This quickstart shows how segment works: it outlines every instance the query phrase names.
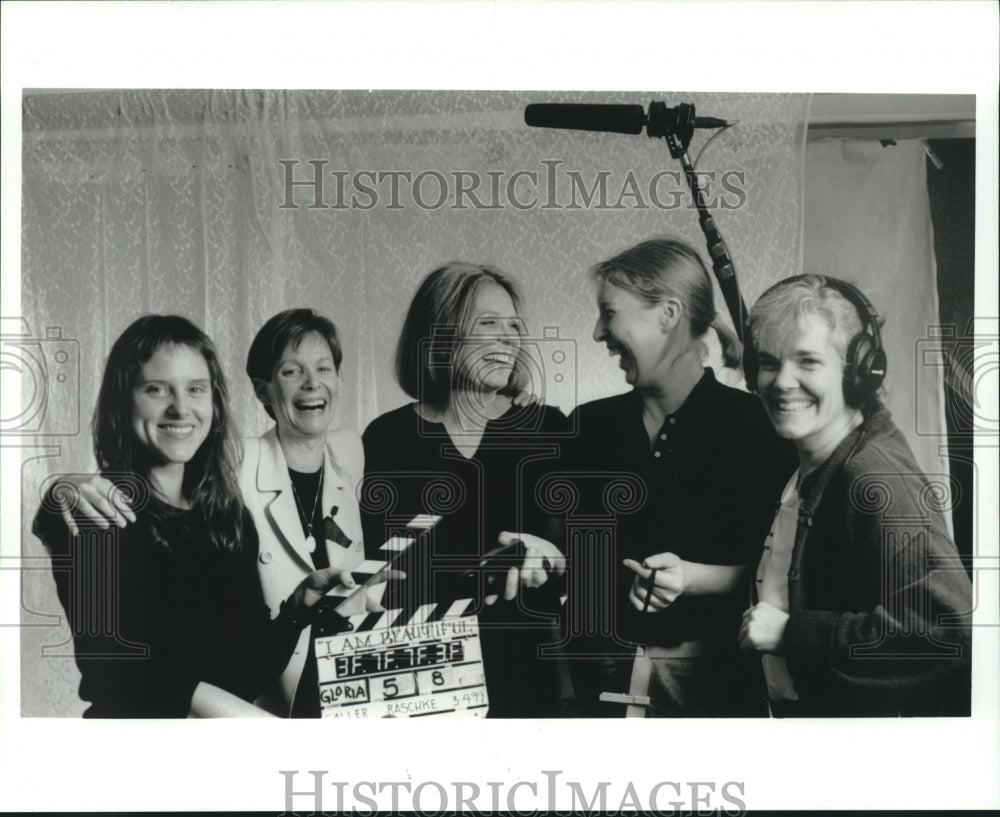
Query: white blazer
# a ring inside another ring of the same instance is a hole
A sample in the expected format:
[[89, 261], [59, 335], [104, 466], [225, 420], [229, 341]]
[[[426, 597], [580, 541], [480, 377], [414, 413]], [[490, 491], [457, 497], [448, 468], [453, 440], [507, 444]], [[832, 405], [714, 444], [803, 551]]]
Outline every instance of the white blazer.
[[[253, 518], [260, 540], [258, 570], [264, 597], [273, 618], [278, 615], [281, 603], [288, 598], [305, 576], [315, 569], [305, 539], [286, 462], [278, 439], [276, 425], [259, 438], [244, 440], [244, 453], [239, 479], [243, 499]], [[339, 431], [332, 434], [324, 452], [322, 508], [325, 516], [336, 506], [335, 521], [352, 543], [349, 548], [330, 541], [318, 543], [317, 547], [326, 546], [331, 567], [352, 569], [364, 560], [361, 522], [352, 475], [360, 475], [363, 468], [363, 454], [357, 433]], [[283, 718], [290, 715], [294, 697], [308, 652], [311, 628], [304, 628], [294, 652], [278, 683], [256, 701], [257, 705]], [[344, 442], [342, 458], [355, 467], [339, 464], [331, 442]], [[361, 463], [350, 462], [361, 457]]]

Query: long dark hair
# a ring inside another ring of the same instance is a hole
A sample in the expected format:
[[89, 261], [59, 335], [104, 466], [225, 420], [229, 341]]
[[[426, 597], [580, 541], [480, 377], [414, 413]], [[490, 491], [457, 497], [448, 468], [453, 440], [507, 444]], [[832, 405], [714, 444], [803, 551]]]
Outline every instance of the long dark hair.
[[[240, 549], [243, 530], [243, 505], [236, 472], [242, 450], [229, 416], [227, 386], [214, 345], [205, 333], [184, 317], [173, 315], [146, 315], [133, 322], [114, 343], [108, 356], [92, 424], [95, 456], [100, 470], [108, 474], [131, 474], [144, 482], [151, 491], [149, 454], [137, 439], [132, 427], [133, 389], [141, 369], [161, 346], [187, 346], [202, 355], [210, 371], [213, 415], [208, 435], [184, 470], [182, 490], [185, 497], [204, 519], [213, 545], [221, 550], [234, 551]], [[156, 533], [156, 514], [153, 510], [153, 526]]]

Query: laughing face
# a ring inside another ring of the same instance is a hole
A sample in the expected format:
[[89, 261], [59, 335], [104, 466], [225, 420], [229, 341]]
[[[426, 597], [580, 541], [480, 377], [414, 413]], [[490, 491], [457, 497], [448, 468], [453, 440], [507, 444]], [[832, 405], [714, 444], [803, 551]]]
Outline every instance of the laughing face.
[[521, 349], [523, 323], [508, 292], [501, 286], [491, 281], [479, 287], [471, 309], [468, 328], [464, 339], [455, 351], [455, 368], [460, 382], [480, 391], [497, 391], [507, 386], [514, 372]]
[[211, 375], [204, 357], [195, 349], [182, 345], [164, 345], [159, 348], [141, 368], [132, 391], [133, 400], [131, 424], [137, 439], [151, 457], [151, 472], [164, 468], [181, 468], [193, 457], [208, 435], [213, 417]]
[[271, 407], [277, 422], [279, 436], [283, 439], [325, 437], [332, 423], [341, 380], [329, 344], [318, 332], [310, 332], [303, 337], [297, 346], [291, 343], [286, 346], [272, 370], [271, 381], [255, 380], [255, 390], [262, 403]]
[[757, 388], [778, 435], [795, 442], [800, 451], [813, 454], [831, 452], [850, 430], [858, 412], [846, 405], [843, 391], [844, 361], [834, 343], [829, 325], [817, 315], [804, 315], [799, 322], [799, 329], [782, 348], [760, 348]]
[[610, 355], [619, 357], [619, 367], [624, 371], [626, 380], [631, 385], [641, 385], [652, 380], [668, 349], [669, 334], [662, 319], [662, 311], [659, 307], [608, 281], [602, 281], [597, 294], [599, 314], [593, 333], [594, 341], [605, 343]]

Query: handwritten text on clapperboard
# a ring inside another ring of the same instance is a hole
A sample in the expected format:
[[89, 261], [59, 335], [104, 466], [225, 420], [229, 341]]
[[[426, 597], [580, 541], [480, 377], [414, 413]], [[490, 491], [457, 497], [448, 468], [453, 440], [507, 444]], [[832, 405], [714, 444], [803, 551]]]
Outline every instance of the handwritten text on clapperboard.
[[418, 624], [411, 622], [401, 626], [352, 632], [318, 638], [315, 645], [323, 717], [407, 717], [435, 715], [485, 716], [488, 707], [477, 618], [472, 615]]

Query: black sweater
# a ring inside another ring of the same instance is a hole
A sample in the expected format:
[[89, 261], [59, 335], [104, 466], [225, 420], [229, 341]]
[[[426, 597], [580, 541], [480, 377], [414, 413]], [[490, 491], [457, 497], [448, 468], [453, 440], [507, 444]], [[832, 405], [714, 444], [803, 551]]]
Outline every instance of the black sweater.
[[[369, 558], [384, 559], [380, 544], [419, 512], [443, 516], [433, 532], [433, 554], [424, 562], [411, 548], [397, 564], [408, 574], [405, 582], [390, 582], [383, 605], [411, 609], [414, 604], [477, 596], [480, 588], [462, 575], [486, 552], [496, 547], [500, 531], [524, 531], [551, 538], [548, 516], [540, 511], [534, 493], [540, 476], [557, 464], [560, 444], [568, 432], [566, 417], [553, 407], [513, 407], [501, 417], [488, 423], [475, 456], [467, 459], [458, 452], [443, 424], [422, 420], [411, 403], [374, 419], [363, 434], [366, 474], [360, 503]], [[559, 611], [558, 584], [554, 579], [541, 588], [520, 590], [519, 599], [478, 608], [491, 717], [554, 716], [564, 693], [558, 659], [539, 657], [538, 646], [559, 640], [554, 624]]]
[[794, 448], [776, 435], [757, 397], [719, 384], [708, 369], [678, 411], [666, 418], [651, 447], [644, 425], [642, 397], [638, 390], [580, 405], [570, 418], [579, 431], [562, 462], [580, 500], [566, 517], [603, 519], [611, 528], [612, 545], [607, 567], [615, 575], [604, 580], [609, 587], [614, 581], [616, 637], [627, 641], [670, 647], [688, 640], [706, 640], [722, 650], [735, 652], [740, 615], [747, 604], [744, 590], [727, 596], [683, 596], [663, 612], [642, 614], [631, 606], [627, 596], [635, 575], [621, 564], [624, 557], [641, 561], [651, 555], [669, 551], [690, 562], [720, 565], [756, 564], [784, 481], [794, 471]]
[[[81, 673], [80, 698], [91, 704], [83, 717], [159, 718], [188, 716], [194, 687], [203, 680], [252, 701], [288, 662], [301, 628], [283, 614], [272, 621], [262, 596], [257, 572], [258, 540], [251, 517], [244, 511], [242, 550], [222, 553], [211, 542], [198, 512], [177, 509], [152, 499], [133, 524], [104, 531], [78, 520], [80, 534], [72, 537], [59, 515], [43, 506], [32, 528], [50, 551], [58, 594], [73, 635], [76, 661]], [[154, 512], [159, 539], [151, 533]]]

